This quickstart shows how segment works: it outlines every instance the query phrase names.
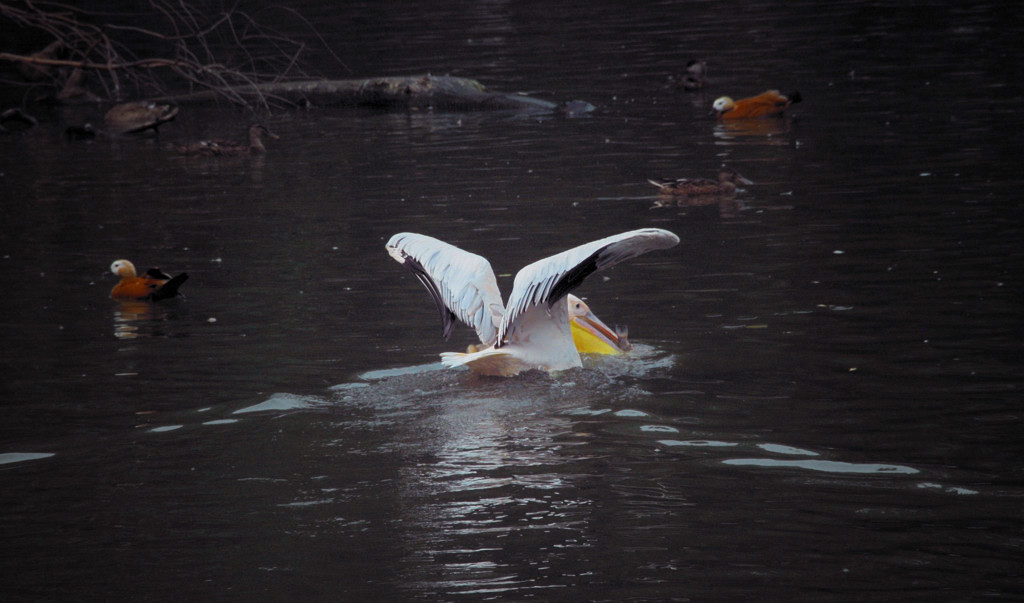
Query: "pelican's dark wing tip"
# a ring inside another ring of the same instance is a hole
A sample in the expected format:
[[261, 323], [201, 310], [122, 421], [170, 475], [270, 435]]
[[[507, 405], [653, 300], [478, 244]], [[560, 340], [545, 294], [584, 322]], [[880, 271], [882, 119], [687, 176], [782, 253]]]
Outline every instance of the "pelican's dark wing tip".
[[442, 324], [442, 337], [445, 342], [449, 339], [458, 320], [456, 316], [445, 304], [440, 291], [438, 287], [420, 261], [408, 254], [398, 247], [390, 244], [385, 247], [389, 254], [398, 262], [409, 269], [427, 290], [441, 316]]

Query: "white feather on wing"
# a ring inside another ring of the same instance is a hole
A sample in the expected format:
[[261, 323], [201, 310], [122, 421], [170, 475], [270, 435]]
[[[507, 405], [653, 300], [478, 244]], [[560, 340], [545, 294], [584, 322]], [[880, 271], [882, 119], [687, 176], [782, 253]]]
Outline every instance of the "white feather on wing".
[[518, 320], [529, 308], [543, 304], [551, 306], [581, 284], [590, 274], [653, 250], [671, 247], [680, 242], [676, 234], [660, 229], [640, 229], [611, 236], [584, 244], [529, 264], [517, 273], [507, 306], [498, 331], [498, 346], [513, 335]]
[[501, 319], [504, 307], [494, 274], [488, 261], [484, 258], [429, 236], [412, 233], [398, 233], [390, 239], [386, 247], [390, 255], [400, 263], [408, 265], [428, 290], [441, 311], [445, 340], [451, 332], [451, 322], [442, 307], [457, 319], [475, 330], [481, 342], [490, 345], [496, 341], [498, 325]]

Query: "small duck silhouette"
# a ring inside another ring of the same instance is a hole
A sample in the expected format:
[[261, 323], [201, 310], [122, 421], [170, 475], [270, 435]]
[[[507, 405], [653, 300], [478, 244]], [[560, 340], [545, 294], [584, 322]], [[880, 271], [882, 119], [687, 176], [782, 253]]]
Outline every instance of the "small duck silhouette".
[[139, 101], [119, 104], [111, 108], [104, 116], [105, 129], [111, 134], [137, 133], [150, 129], [157, 131], [158, 126], [175, 118], [179, 111], [178, 107], [169, 105], [145, 101]]
[[251, 125], [248, 131], [248, 144], [234, 141], [207, 140], [191, 143], [173, 145], [174, 150], [183, 155], [223, 156], [258, 154], [263, 154], [267, 150], [263, 143], [263, 135], [275, 139], [280, 138], [262, 124], [256, 123]]
[[77, 141], [86, 141], [93, 140], [99, 137], [103, 137], [104, 133], [100, 130], [92, 126], [90, 122], [80, 126], [76, 125], [69, 126], [65, 131], [65, 136], [67, 140], [72, 142]]
[[736, 193], [736, 181], [745, 184], [753, 184], [753, 182], [740, 175], [737, 171], [724, 165], [719, 168], [717, 180], [702, 178], [689, 178], [650, 180], [647, 181], [658, 187], [661, 194], [683, 196], [730, 196]]
[[685, 72], [677, 79], [677, 85], [683, 89], [692, 91], [702, 89], [709, 85], [709, 80], [707, 78], [707, 68], [706, 64], [703, 60], [693, 59], [687, 63]]
[[172, 298], [179, 294], [177, 289], [189, 278], [186, 272], [173, 277], [165, 273], [158, 268], [150, 268], [143, 277], [138, 276], [134, 264], [126, 259], [120, 259], [113, 262], [110, 267], [111, 272], [120, 277], [120, 281], [111, 291], [110, 297], [117, 300], [156, 301]]
[[712, 113], [716, 114], [718, 118], [727, 120], [736, 119], [746, 119], [779, 116], [791, 105], [800, 102], [802, 98], [799, 92], [794, 92], [787, 95], [782, 95], [776, 90], [769, 90], [759, 95], [734, 101], [727, 95], [714, 100]]

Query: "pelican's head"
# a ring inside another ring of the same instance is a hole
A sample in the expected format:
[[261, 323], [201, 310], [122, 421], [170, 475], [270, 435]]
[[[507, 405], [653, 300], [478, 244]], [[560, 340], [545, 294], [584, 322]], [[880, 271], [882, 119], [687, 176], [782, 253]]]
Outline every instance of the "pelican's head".
[[574, 342], [578, 352], [594, 354], [619, 354], [624, 349], [620, 343], [620, 335], [596, 317], [585, 302], [570, 293], [567, 298], [570, 325]]
[[111, 272], [120, 277], [125, 278], [137, 277], [136, 267], [131, 262], [125, 259], [120, 259], [113, 262], [110, 267]]
[[723, 96], [715, 100], [712, 105], [713, 111], [720, 115], [721, 114], [734, 108], [736, 103], [729, 96]]

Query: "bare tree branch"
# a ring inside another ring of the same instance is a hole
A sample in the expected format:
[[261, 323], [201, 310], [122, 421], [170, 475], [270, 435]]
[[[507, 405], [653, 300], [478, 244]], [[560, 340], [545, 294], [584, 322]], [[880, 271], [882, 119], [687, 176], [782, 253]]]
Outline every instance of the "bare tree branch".
[[[234, 5], [225, 12], [206, 14], [185, 0], [148, 0], [145, 24], [139, 24], [140, 16], [88, 10], [57, 2], [25, 1], [14, 5], [0, 1], [0, 15], [21, 27], [40, 31], [55, 39], [45, 52], [26, 54], [0, 51], [0, 60], [16, 64], [26, 79], [49, 81], [55, 92], [54, 97], [69, 102], [80, 92], [80, 98], [92, 100], [98, 94], [106, 100], [122, 100], [127, 97], [170, 96], [182, 83], [191, 91], [208, 90], [232, 102], [255, 108], [268, 108], [272, 99], [258, 90], [260, 84], [309, 79], [303, 59], [310, 50], [306, 44], [260, 22]], [[276, 6], [303, 27], [308, 27], [322, 43], [322, 38], [308, 21], [292, 9]], [[140, 36], [152, 43], [145, 44], [149, 56], [140, 56], [130, 41]], [[239, 94], [238, 88], [252, 86], [255, 94]]]

